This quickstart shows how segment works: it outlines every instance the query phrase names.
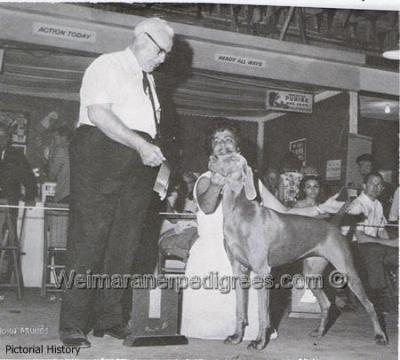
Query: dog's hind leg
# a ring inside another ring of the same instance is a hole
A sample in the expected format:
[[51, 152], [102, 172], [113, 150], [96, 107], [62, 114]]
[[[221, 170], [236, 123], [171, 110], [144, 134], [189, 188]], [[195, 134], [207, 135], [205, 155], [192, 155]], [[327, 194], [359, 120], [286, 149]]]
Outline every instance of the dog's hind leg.
[[352, 257], [349, 249], [347, 245], [342, 242], [330, 247], [329, 251], [327, 251], [327, 258], [338, 271], [347, 276], [347, 282], [350, 288], [364, 307], [372, 320], [375, 334], [375, 342], [380, 345], [387, 345], [387, 337], [382, 328], [375, 310], [373, 304], [369, 301], [360, 279], [355, 269]]
[[234, 334], [227, 337], [224, 341], [225, 344], [239, 344], [243, 340], [245, 328], [248, 324], [248, 318], [247, 314], [248, 306], [249, 288], [243, 285], [243, 281], [242, 283], [239, 279], [244, 276], [246, 281], [247, 278], [247, 282], [250, 286], [250, 275], [249, 270], [242, 266], [237, 260], [231, 259], [231, 262], [235, 284], [236, 306], [236, 326]]
[[321, 310], [321, 318], [320, 322], [319, 327], [311, 332], [309, 336], [317, 337], [321, 337], [325, 334], [326, 330], [330, 317], [331, 302], [329, 300], [322, 287], [323, 278], [322, 278], [324, 270], [329, 262], [326, 259], [318, 257], [313, 257], [303, 260], [303, 271], [305, 282], [308, 286], [317, 299]]

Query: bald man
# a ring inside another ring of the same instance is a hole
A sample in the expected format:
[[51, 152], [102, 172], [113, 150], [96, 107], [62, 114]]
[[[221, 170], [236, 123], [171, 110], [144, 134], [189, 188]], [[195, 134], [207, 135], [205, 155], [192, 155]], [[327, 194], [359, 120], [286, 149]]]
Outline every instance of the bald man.
[[[132, 43], [124, 50], [100, 56], [85, 71], [80, 92], [80, 114], [78, 128], [70, 146], [71, 174], [70, 224], [67, 247], [67, 274], [107, 274], [105, 276], [130, 274], [133, 258], [140, 245], [142, 224], [148, 207], [158, 167], [165, 159], [157, 143], [160, 108], [151, 72], [164, 62], [173, 45], [174, 30], [164, 21], [157, 18], [149, 18], [136, 25]], [[60, 337], [64, 344], [71, 346], [90, 347], [86, 334], [92, 329], [95, 336], [102, 337], [106, 335], [123, 340], [127, 334], [122, 322], [121, 297], [124, 289], [109, 288], [101, 289], [79, 288], [73, 283], [71, 288], [66, 290], [61, 307], [60, 324]]]

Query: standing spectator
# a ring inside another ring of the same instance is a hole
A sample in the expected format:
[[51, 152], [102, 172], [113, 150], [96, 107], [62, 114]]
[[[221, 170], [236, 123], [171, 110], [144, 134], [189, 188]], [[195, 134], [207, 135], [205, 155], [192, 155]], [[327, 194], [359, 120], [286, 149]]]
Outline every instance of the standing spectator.
[[[99, 56], [85, 71], [80, 92], [80, 116], [77, 130], [70, 146], [71, 175], [70, 225], [67, 246], [67, 272], [73, 270], [78, 274], [85, 274], [89, 270], [94, 274], [103, 274], [107, 276], [129, 274], [132, 268], [132, 261], [141, 246], [142, 238], [142, 228], [151, 197], [158, 167], [165, 159], [158, 145], [157, 138], [160, 108], [152, 75], [153, 70], [165, 61], [167, 55], [172, 49], [174, 32], [168, 23], [158, 18], [148, 18], [136, 25], [132, 43], [124, 50]], [[125, 289], [80, 289], [73, 287], [65, 291], [61, 308], [60, 323], [60, 336], [65, 346], [90, 347], [86, 334], [92, 329], [95, 336], [102, 338], [105, 334], [123, 340], [128, 333], [123, 325], [121, 299]]]
[[[37, 191], [37, 187], [36, 180], [30, 165], [24, 155], [20, 150], [15, 148], [10, 145], [10, 136], [8, 127], [5, 125], [0, 123], [0, 183], [1, 193], [0, 197], [7, 200], [11, 205], [18, 205], [19, 200], [23, 199], [27, 202], [34, 202]], [[16, 221], [18, 213], [17, 209], [12, 209], [10, 212], [12, 219], [16, 225]], [[22, 194], [22, 185], [25, 190], [24, 197]]]
[[359, 172], [363, 179], [363, 181], [365, 181], [365, 177], [370, 173], [375, 170], [374, 167], [374, 160], [371, 154], [365, 153], [356, 158], [356, 164], [357, 162]]
[[389, 214], [389, 221], [392, 222], [397, 222], [399, 219], [399, 188], [398, 186], [394, 194], [391, 207]]
[[56, 182], [56, 189], [54, 199], [55, 202], [60, 203], [69, 203], [70, 187], [70, 175], [69, 152], [69, 143], [71, 135], [71, 131], [67, 127], [63, 126], [58, 128], [54, 131], [54, 137], [50, 146], [49, 159], [49, 175], [50, 181]]

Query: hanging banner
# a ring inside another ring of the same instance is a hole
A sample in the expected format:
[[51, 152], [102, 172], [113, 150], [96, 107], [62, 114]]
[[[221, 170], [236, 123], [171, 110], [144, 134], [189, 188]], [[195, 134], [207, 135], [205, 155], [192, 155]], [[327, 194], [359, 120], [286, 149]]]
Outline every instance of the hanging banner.
[[33, 34], [42, 36], [53, 37], [74, 41], [95, 43], [96, 39], [96, 32], [90, 31], [85, 29], [81, 29], [44, 23], [34, 22], [33, 25]]
[[269, 110], [291, 112], [312, 113], [313, 101], [313, 94], [309, 93], [304, 93], [288, 91], [274, 90], [267, 90], [266, 103], [266, 109]]

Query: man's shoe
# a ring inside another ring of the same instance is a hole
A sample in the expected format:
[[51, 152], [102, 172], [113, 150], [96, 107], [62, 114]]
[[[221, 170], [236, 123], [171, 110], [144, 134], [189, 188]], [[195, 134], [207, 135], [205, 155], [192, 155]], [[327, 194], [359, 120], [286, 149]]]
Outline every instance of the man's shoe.
[[80, 329], [74, 328], [69, 328], [60, 331], [60, 338], [64, 345], [72, 347], [74, 347], [89, 348], [91, 345], [86, 336]]
[[278, 331], [274, 328], [272, 333], [270, 335], [270, 340], [274, 340], [278, 338], [279, 336]]
[[104, 335], [108, 335], [117, 339], [123, 340], [127, 337], [128, 333], [125, 327], [121, 325], [117, 325], [113, 327], [108, 329], [94, 329], [93, 332], [93, 336], [98, 337], [103, 337]]

